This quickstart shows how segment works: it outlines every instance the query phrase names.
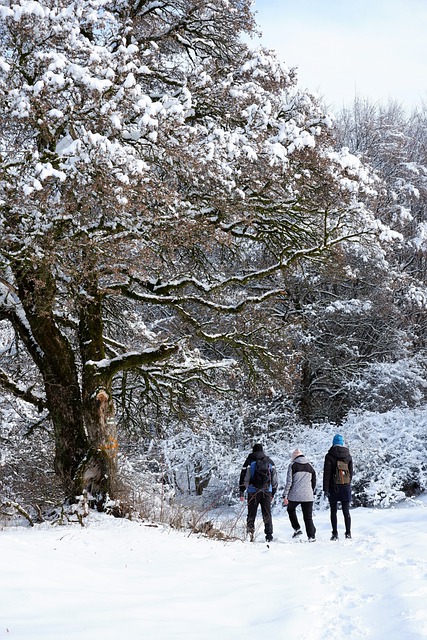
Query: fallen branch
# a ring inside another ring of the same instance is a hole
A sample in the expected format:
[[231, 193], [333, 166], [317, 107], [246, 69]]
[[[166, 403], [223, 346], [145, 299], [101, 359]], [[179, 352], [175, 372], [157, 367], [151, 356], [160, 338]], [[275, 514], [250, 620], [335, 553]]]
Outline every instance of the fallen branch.
[[34, 523], [32, 518], [30, 515], [22, 506], [15, 502], [11, 501], [6, 501], [3, 506], [14, 509], [27, 520], [30, 525], [30, 526], [34, 526]]

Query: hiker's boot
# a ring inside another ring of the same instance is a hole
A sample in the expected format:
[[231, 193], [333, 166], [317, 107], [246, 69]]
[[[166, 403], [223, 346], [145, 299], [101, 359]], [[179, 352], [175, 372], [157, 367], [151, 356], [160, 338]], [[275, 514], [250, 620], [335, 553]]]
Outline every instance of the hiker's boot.
[[346, 532], [345, 534], [345, 538], [347, 539], [351, 539], [351, 537], [352, 537], [350, 532]]
[[296, 531], [295, 529], [293, 536], [292, 534], [292, 538], [297, 538], [302, 535], [302, 533], [301, 529], [297, 529]]
[[338, 541], [339, 537], [338, 539], [338, 533], [335, 533], [333, 532], [330, 539], [332, 541]]

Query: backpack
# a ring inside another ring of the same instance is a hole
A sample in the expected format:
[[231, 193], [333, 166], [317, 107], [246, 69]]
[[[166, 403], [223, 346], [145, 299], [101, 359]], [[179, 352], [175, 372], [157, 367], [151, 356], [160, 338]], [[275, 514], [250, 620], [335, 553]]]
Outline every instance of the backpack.
[[348, 463], [341, 460], [337, 460], [336, 470], [334, 477], [335, 484], [340, 485], [345, 485], [350, 484], [350, 473]]
[[263, 457], [251, 463], [251, 475], [250, 484], [258, 489], [269, 489], [271, 484], [271, 466], [268, 461], [267, 457]]

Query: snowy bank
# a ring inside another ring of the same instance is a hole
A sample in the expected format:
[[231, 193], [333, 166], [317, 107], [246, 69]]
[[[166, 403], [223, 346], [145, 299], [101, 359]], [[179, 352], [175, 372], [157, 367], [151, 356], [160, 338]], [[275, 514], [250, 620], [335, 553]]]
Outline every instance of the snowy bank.
[[[44, 524], [32, 528], [12, 527], [0, 531], [1, 572], [0, 577], [0, 639], [30, 640], [139, 640], [144, 637], [159, 640], [234, 640], [255, 636], [283, 640], [294, 637], [304, 640], [339, 640], [371, 637], [377, 640], [410, 640], [427, 637], [427, 526], [427, 498], [388, 509], [353, 509], [353, 541], [331, 542], [328, 510], [316, 510], [317, 541], [313, 544], [293, 542], [286, 511], [278, 504], [274, 509], [275, 542], [267, 549], [258, 519], [257, 542], [220, 542], [168, 529], [91, 513], [83, 528], [77, 525], [55, 526]], [[343, 526], [339, 520], [340, 533], [343, 538]]]

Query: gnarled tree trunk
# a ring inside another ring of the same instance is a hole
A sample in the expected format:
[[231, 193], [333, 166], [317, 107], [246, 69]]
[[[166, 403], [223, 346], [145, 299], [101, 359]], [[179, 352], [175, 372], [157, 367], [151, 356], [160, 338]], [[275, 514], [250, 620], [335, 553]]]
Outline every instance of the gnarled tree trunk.
[[19, 265], [15, 273], [26, 322], [16, 316], [15, 326], [33, 358], [42, 376], [46, 395], [46, 405], [54, 428], [55, 448], [55, 470], [61, 481], [68, 499], [73, 499], [85, 490], [100, 504], [107, 494], [114, 499], [117, 470], [117, 434], [111, 390], [111, 378], [108, 368], [103, 369], [89, 360], [98, 361], [104, 357], [102, 334], [101, 300], [99, 295], [90, 298], [91, 302], [82, 306], [79, 334], [83, 367], [82, 379], [80, 384], [77, 362], [71, 345], [57, 324], [54, 313], [56, 286], [49, 265], [44, 263], [37, 265]]
[[55, 320], [53, 312], [53, 303], [55, 295], [55, 282], [47, 265], [42, 264], [35, 267], [26, 265], [18, 267], [16, 274], [19, 295], [25, 315], [26, 322], [14, 322], [15, 327], [24, 341], [42, 376], [46, 395], [46, 404], [54, 428], [55, 448], [55, 470], [61, 480], [67, 495], [73, 495], [80, 488], [75, 486], [76, 473], [87, 450], [87, 437], [84, 426], [82, 408], [82, 400], [75, 359], [71, 344], [61, 332]]

